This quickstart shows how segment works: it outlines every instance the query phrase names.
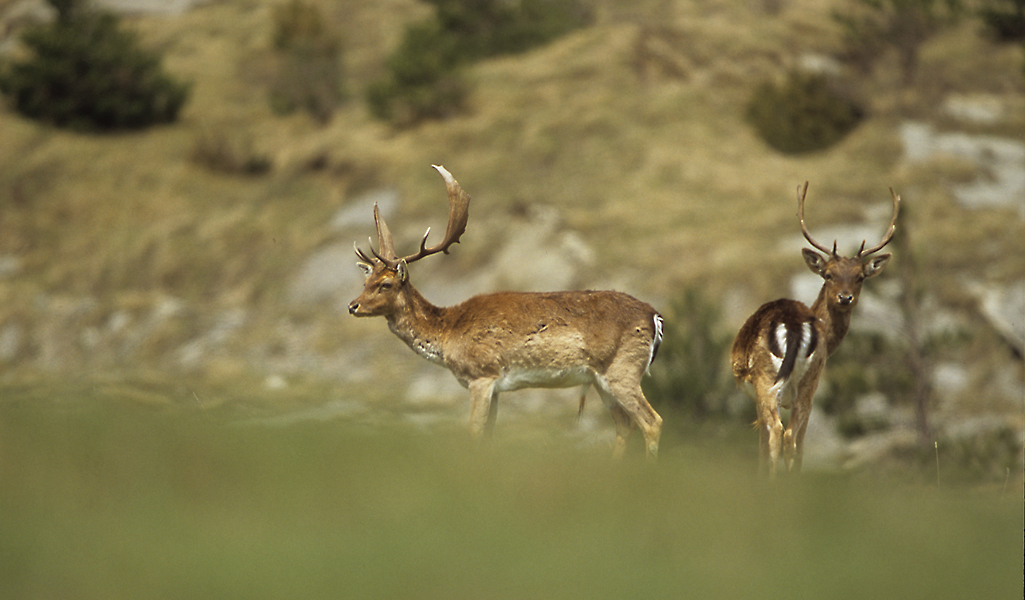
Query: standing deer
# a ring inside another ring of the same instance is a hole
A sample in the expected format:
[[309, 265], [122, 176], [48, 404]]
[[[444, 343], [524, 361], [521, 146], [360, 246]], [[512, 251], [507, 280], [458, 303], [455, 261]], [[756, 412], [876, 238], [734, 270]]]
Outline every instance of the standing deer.
[[471, 395], [470, 425], [473, 438], [480, 439], [494, 427], [499, 392], [528, 388], [558, 388], [593, 385], [612, 414], [617, 432], [612, 455], [620, 459], [634, 424], [641, 430], [649, 460], [657, 457], [662, 420], [643, 396], [640, 381], [655, 356], [662, 339], [662, 318], [651, 306], [628, 295], [612, 291], [573, 291], [549, 293], [502, 292], [475, 296], [452, 307], [437, 307], [424, 298], [409, 281], [408, 265], [429, 255], [447, 251], [466, 230], [470, 197], [444, 167], [434, 166], [446, 183], [450, 207], [447, 230], [440, 244], [427, 248], [428, 229], [416, 253], [400, 258], [395, 253], [391, 234], [376, 206], [374, 210], [379, 249], [366, 253], [356, 246], [357, 263], [366, 276], [364, 291], [349, 305], [349, 313], [358, 317], [384, 316], [392, 332], [419, 355], [450, 370]]
[[[775, 477], [781, 448], [789, 471], [799, 472], [802, 464], [803, 441], [812, 406], [813, 397], [828, 357], [834, 353], [848, 332], [852, 311], [857, 302], [864, 280], [879, 274], [892, 255], [884, 254], [869, 258], [888, 244], [894, 235], [900, 199], [890, 188], [893, 199], [893, 217], [881, 243], [867, 250], [863, 241], [860, 249], [853, 258], [842, 257], [837, 252], [835, 240], [831, 250], [815, 241], [809, 233], [804, 221], [804, 204], [808, 185], [807, 181], [802, 188], [798, 187], [798, 214], [803, 234], [809, 243], [827, 256], [806, 248], [801, 251], [808, 267], [825, 281], [811, 309], [797, 300], [781, 299], [764, 304], [744, 323], [734, 342], [731, 353], [732, 370], [738, 383], [756, 402], [761, 462], [768, 467], [769, 477]], [[792, 409], [785, 431], [779, 412], [781, 407]]]

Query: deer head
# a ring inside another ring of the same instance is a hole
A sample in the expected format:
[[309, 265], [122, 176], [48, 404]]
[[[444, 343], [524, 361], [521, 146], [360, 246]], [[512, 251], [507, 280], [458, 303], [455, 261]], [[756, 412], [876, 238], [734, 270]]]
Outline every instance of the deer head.
[[825, 256], [806, 248], [802, 250], [803, 257], [809, 268], [824, 279], [823, 291], [820, 295], [831, 309], [851, 310], [857, 302], [864, 280], [879, 274], [891, 257], [889, 253], [871, 257], [892, 241], [899, 209], [900, 197], [890, 188], [893, 201], [893, 215], [889, 226], [880, 243], [866, 250], [864, 240], [855, 257], [843, 257], [838, 254], [836, 240], [831, 249], [815, 241], [809, 233], [804, 220], [804, 205], [808, 182], [802, 188], [798, 186], [799, 217], [803, 235], [812, 246], [825, 254]]
[[447, 254], [450, 246], [457, 242], [466, 229], [470, 197], [443, 166], [432, 165], [445, 180], [450, 206], [448, 223], [444, 239], [438, 244], [428, 248], [426, 244], [431, 230], [428, 228], [416, 253], [401, 258], [396, 254], [391, 233], [376, 204], [373, 209], [378, 236], [378, 250], [374, 250], [372, 240], [369, 255], [354, 244], [356, 254], [359, 259], [357, 265], [366, 275], [365, 287], [359, 297], [350, 303], [348, 312], [359, 317], [390, 315], [403, 300], [403, 292], [409, 289], [408, 265], [427, 256], [442, 252]]

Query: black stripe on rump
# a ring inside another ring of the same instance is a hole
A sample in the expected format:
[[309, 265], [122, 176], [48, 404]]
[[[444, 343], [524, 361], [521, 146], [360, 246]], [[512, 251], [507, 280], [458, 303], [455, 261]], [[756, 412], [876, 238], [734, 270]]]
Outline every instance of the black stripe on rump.
[[[800, 349], [803, 333], [804, 323], [800, 324], [784, 324], [786, 330], [785, 351], [782, 355], [783, 360], [775, 380], [777, 382], [788, 379], [793, 371]], [[777, 347], [773, 354], [777, 356], [781, 356], [779, 352], [777, 336], [773, 334], [771, 345]], [[774, 333], [778, 329], [778, 325], [772, 329]]]

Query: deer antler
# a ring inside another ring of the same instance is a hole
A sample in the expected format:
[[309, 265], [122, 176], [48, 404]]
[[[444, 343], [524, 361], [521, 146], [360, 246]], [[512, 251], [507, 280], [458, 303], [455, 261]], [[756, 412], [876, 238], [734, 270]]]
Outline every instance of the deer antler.
[[895, 193], [892, 187], [890, 189], [893, 200], [893, 215], [889, 226], [881, 242], [877, 245], [867, 250], [864, 249], [865, 242], [863, 241], [861, 248], [855, 258], [862, 258], [877, 252], [887, 245], [893, 238], [895, 231], [896, 222], [899, 211], [900, 196]]
[[799, 185], [797, 189], [798, 196], [799, 210], [798, 214], [803, 234], [806, 239], [812, 246], [825, 253], [830, 254], [835, 257], [837, 253], [835, 240], [832, 250], [815, 241], [811, 236], [806, 226], [804, 218], [804, 207], [805, 199], [809, 183], [806, 181], [803, 187]]
[[427, 256], [441, 252], [448, 253], [449, 246], [459, 242], [459, 238], [465, 231], [468, 219], [468, 208], [470, 197], [461, 187], [451, 174], [441, 165], [432, 165], [444, 178], [449, 199], [449, 217], [446, 232], [442, 242], [427, 249], [426, 244], [431, 230], [428, 228], [421, 241], [419, 250], [413, 254], [399, 259], [395, 252], [392, 235], [376, 204], [374, 208], [374, 215], [378, 233], [379, 250], [375, 251], [371, 242], [372, 258], [356, 247], [357, 256], [362, 260], [369, 263], [378, 261], [392, 268], [396, 267], [402, 262], [411, 263]]

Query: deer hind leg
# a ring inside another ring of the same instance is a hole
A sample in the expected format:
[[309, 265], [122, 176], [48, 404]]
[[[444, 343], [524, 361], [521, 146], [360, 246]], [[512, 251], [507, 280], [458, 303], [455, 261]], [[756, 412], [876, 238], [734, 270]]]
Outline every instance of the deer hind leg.
[[637, 426], [644, 438], [647, 458], [653, 461], [657, 459], [662, 423], [662, 419], [652, 408], [644, 396], [640, 384], [640, 373], [616, 379], [608, 374], [595, 386], [610, 409], [616, 422], [617, 437], [614, 455], [618, 459], [625, 449], [626, 441], [633, 424]]
[[498, 393], [495, 387], [495, 378], [482, 378], [471, 381], [468, 387], [471, 395], [470, 427], [472, 436], [476, 441], [488, 437], [492, 433], [497, 414]]
[[775, 478], [784, 435], [784, 429], [779, 414], [780, 401], [779, 390], [775, 384], [758, 394], [757, 405], [760, 452], [760, 462], [763, 469], [767, 468], [769, 478]]
[[803, 443], [806, 430], [812, 409], [814, 394], [817, 382], [813, 382], [812, 385], [805, 386], [800, 392], [794, 402], [784, 439], [784, 454], [788, 470], [795, 473], [799, 473], [803, 463]]
[[610, 409], [615, 425], [616, 433], [616, 438], [613, 447], [613, 460], [620, 460], [624, 455], [628, 441], [633, 429], [633, 424], [628, 413], [617, 404], [611, 404]]

